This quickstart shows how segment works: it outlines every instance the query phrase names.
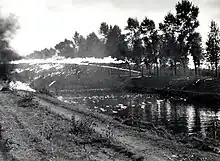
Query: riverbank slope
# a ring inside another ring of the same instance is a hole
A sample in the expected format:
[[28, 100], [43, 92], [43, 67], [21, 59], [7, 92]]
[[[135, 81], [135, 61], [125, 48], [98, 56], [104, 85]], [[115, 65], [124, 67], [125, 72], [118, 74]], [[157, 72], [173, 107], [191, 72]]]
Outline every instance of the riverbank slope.
[[13, 160], [23, 161], [50, 160], [97, 160], [134, 160], [138, 161], [145, 160], [158, 161], [179, 160], [201, 160], [214, 161], [219, 159], [219, 155], [211, 152], [206, 152], [191, 148], [181, 143], [177, 143], [176, 140], [162, 137], [148, 130], [140, 129], [127, 126], [117, 121], [111, 117], [92, 111], [82, 106], [76, 106], [64, 103], [53, 97], [47, 95], [31, 93], [32, 92], [13, 91], [15, 92], [0, 92], [1, 101], [0, 102], [0, 113], [1, 117], [0, 124], [0, 160], [4, 161]]
[[134, 92], [147, 93], [156, 93], [165, 96], [179, 98], [185, 98], [190, 101], [199, 101], [208, 103], [209, 102], [213, 102], [220, 101], [220, 79], [215, 79], [204, 77], [150, 77], [136, 77], [138, 78], [133, 78], [123, 83], [122, 88], [126, 90]]

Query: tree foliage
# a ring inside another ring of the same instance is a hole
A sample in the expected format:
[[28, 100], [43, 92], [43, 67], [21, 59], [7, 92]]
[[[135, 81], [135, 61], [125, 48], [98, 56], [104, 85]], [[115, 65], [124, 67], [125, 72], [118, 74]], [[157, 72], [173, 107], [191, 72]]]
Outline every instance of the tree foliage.
[[179, 47], [180, 58], [184, 68], [185, 70], [187, 63], [188, 65], [188, 57], [189, 49], [187, 44], [187, 40], [191, 34], [193, 34], [195, 30], [199, 25], [199, 21], [197, 20], [199, 12], [199, 8], [196, 6], [192, 4], [193, 3], [187, 0], [182, 0], [176, 4], [176, 17], [177, 31], [178, 35], [177, 39]]
[[73, 41], [65, 39], [65, 40], [61, 42], [56, 45], [55, 44], [55, 49], [59, 51], [59, 55], [61, 56], [70, 57], [75, 57], [75, 46], [73, 42]]
[[198, 70], [201, 64], [201, 59], [202, 61], [204, 57], [203, 52], [202, 42], [202, 38], [200, 34], [201, 33], [195, 32], [189, 36], [188, 44], [189, 50], [193, 59], [193, 61], [195, 69], [195, 75], [199, 74], [198, 73]]
[[120, 30], [119, 26], [116, 25], [114, 26], [110, 29], [106, 38], [107, 38], [106, 45], [107, 55], [110, 56], [118, 58], [120, 57], [120, 52], [119, 47], [121, 39], [121, 28]]
[[76, 57], [86, 57], [86, 48], [87, 50], [86, 45], [86, 38], [85, 38], [76, 31], [73, 38], [76, 50], [75, 49], [76, 53]]
[[104, 48], [104, 44], [103, 43], [93, 31], [92, 33], [91, 33], [88, 35], [85, 43], [86, 45], [85, 53], [84, 54], [88, 57], [96, 57], [100, 58], [101, 57], [105, 57], [104, 50], [105, 52]]
[[127, 27], [126, 25], [125, 30], [129, 31], [128, 32], [126, 36], [127, 36], [126, 38], [128, 42], [129, 49], [132, 50], [133, 50], [135, 43], [136, 45], [140, 38], [140, 32], [139, 27], [140, 29], [139, 22], [137, 19], [133, 18], [128, 18], [127, 23]]
[[111, 28], [106, 22], [102, 22], [100, 26], [99, 33], [102, 34], [106, 39], [107, 37], [107, 36], [109, 33], [110, 28]]
[[[106, 22], [102, 22], [97, 30], [99, 34], [97, 35], [94, 31], [85, 37], [76, 32], [74, 33], [73, 40], [68, 40], [66, 39], [55, 46], [55, 49], [58, 50], [60, 55], [67, 57], [96, 57], [101, 58], [106, 56], [110, 56], [118, 59], [122, 59], [128, 62], [132, 61], [136, 63], [136, 67], [139, 68], [144, 66], [149, 69], [149, 74], [152, 69], [157, 69], [157, 75], [159, 75], [159, 70], [171, 69], [171, 73], [178, 74], [184, 71], [184, 75], [188, 69], [189, 56], [192, 56], [195, 70], [195, 75], [197, 75], [201, 66], [201, 64], [204, 59], [204, 54], [202, 44], [202, 37], [196, 30], [199, 26], [198, 16], [199, 14], [199, 7], [195, 5], [189, 0], [181, 0], [175, 4], [175, 10], [173, 13], [169, 12], [165, 15], [163, 22], [159, 23], [159, 27], [151, 18], [145, 17], [141, 22], [136, 18], [128, 17], [124, 31], [117, 25], [111, 25]], [[206, 50], [205, 57], [206, 59], [216, 71], [216, 76], [219, 60], [219, 30], [216, 22], [212, 21], [208, 39], [206, 43]], [[54, 50], [45, 49], [39, 53], [44, 53], [45, 57]]]
[[169, 57], [170, 60], [170, 64], [174, 65], [171, 67], [174, 67], [175, 75], [177, 74], [177, 63], [180, 62], [180, 56], [178, 50], [178, 43], [176, 34], [177, 32], [176, 20], [175, 16], [171, 13], [169, 12], [165, 17], [163, 23], [161, 23], [159, 24], [159, 28], [162, 32], [163, 45], [163, 54], [166, 53], [166, 56]]
[[182, 0], [177, 3], [175, 7], [176, 11], [175, 15], [169, 12], [164, 18], [164, 22], [159, 24], [159, 29], [163, 32], [164, 38], [167, 44], [165, 46], [169, 56], [171, 59], [172, 64], [174, 64], [175, 76], [177, 73], [177, 63], [181, 63], [183, 67], [185, 72], [188, 62], [189, 61], [188, 56], [190, 52], [189, 44], [188, 42], [190, 38], [190, 36], [194, 34], [195, 30], [199, 25], [199, 21], [197, 20], [199, 12], [199, 8], [187, 0]]
[[216, 22], [214, 21], [211, 22], [210, 31], [208, 35], [208, 39], [206, 43], [206, 58], [207, 60], [215, 70], [215, 75], [217, 78], [218, 74], [218, 66], [220, 58], [220, 33], [219, 28]]

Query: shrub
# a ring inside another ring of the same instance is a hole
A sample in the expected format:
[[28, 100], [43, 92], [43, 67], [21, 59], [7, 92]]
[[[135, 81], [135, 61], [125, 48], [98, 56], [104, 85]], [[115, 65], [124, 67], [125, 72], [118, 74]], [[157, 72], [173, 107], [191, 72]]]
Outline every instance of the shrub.
[[75, 116], [72, 116], [71, 121], [71, 126], [70, 133], [77, 135], [80, 134], [91, 134], [95, 131], [92, 129], [92, 125], [93, 126], [96, 124], [91, 120], [87, 120], [87, 118], [84, 119], [86, 120], [81, 120], [81, 119], [76, 121], [75, 118]]
[[46, 88], [44, 87], [42, 88], [37, 90], [38, 93], [43, 94], [50, 96], [54, 96], [54, 94]]
[[23, 96], [21, 97], [23, 98], [19, 99], [18, 104], [18, 106], [25, 107], [36, 106], [37, 104], [34, 100], [33, 102], [34, 97], [33, 94], [27, 94]]

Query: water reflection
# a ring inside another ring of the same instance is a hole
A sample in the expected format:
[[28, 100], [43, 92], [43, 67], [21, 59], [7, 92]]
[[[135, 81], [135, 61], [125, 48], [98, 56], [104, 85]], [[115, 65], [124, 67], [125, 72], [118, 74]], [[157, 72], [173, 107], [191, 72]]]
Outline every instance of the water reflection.
[[155, 95], [130, 94], [124, 93], [113, 93], [109, 91], [105, 92], [101, 91], [102, 92], [96, 91], [98, 92], [88, 92], [77, 94], [63, 93], [60, 94], [67, 100], [75, 104], [84, 104], [88, 107], [94, 110], [97, 110], [106, 114], [117, 116], [123, 119], [132, 117], [137, 120], [152, 122], [157, 126], [165, 126], [169, 130], [174, 133], [184, 133], [193, 134], [195, 133], [200, 134], [204, 137], [212, 137], [220, 140], [220, 131], [219, 126], [220, 114], [219, 110], [211, 110], [211, 108], [206, 106], [196, 105], [191, 105], [184, 103], [177, 102], [172, 100], [162, 99]]
[[195, 125], [194, 119], [195, 120], [197, 120], [195, 113], [195, 109], [194, 106], [190, 105], [188, 105], [188, 107], [186, 111], [187, 113], [186, 112], [187, 119], [188, 133], [193, 133], [193, 128]]

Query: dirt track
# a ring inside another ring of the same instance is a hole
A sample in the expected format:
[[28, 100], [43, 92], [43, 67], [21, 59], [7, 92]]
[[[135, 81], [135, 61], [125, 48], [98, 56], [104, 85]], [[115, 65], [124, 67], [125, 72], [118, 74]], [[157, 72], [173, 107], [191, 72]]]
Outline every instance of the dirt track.
[[182, 160], [218, 160], [219, 155], [186, 148], [185, 146], [177, 143], [173, 140], [164, 139], [147, 131], [140, 132], [133, 128], [121, 124], [110, 117], [91, 111], [84, 107], [75, 107], [72, 105], [66, 104], [52, 97], [41, 95], [34, 95], [34, 97], [25, 103], [19, 103], [23, 94], [20, 92], [16, 94], [8, 92], [10, 93], [0, 93], [0, 120], [2, 128], [1, 132], [0, 149], [0, 160], [17, 160], [21, 161], [50, 160], [56, 161], [77, 160], [123, 160], [147, 160], [151, 161]]

